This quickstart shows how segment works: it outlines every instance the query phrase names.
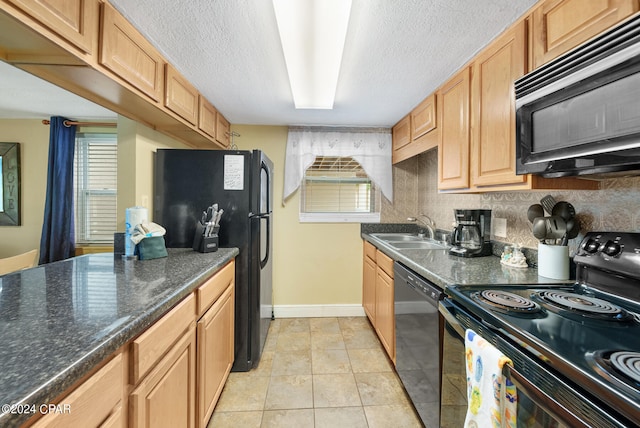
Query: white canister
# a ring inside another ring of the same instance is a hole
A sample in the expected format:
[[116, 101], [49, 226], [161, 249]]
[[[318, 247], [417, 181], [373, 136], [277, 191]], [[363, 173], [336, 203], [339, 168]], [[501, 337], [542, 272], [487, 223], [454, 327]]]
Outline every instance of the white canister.
[[538, 249], [538, 275], [541, 276], [552, 279], [565, 280], [569, 279], [569, 247], [560, 245], [547, 245], [539, 242]]
[[126, 209], [125, 216], [125, 257], [133, 257], [135, 250], [135, 243], [131, 239], [135, 226], [143, 222], [148, 220], [148, 210], [144, 207], [137, 207], [131, 207]]

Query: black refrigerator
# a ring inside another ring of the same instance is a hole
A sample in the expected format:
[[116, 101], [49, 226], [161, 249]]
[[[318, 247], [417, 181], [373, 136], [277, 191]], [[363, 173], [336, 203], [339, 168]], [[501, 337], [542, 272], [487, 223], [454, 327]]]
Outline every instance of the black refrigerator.
[[236, 259], [235, 296], [235, 360], [232, 371], [248, 371], [258, 363], [273, 315], [272, 294], [272, 236], [273, 164], [264, 153], [258, 150], [242, 151], [159, 149], [156, 154], [154, 176], [154, 198], [153, 221], [166, 228], [166, 245], [170, 248], [188, 248], [192, 247], [197, 222], [208, 207], [215, 203], [224, 211], [220, 221], [219, 246], [240, 248]]

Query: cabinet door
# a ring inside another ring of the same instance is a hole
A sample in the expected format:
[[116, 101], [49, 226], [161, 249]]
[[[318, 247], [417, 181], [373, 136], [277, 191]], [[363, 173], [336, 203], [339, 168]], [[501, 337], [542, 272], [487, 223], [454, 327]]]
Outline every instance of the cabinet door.
[[525, 42], [526, 44], [525, 23], [520, 24], [503, 34], [478, 56], [473, 64], [472, 85], [473, 126], [471, 159], [472, 181], [473, 186], [483, 186], [526, 182], [527, 175], [516, 175], [515, 170], [516, 149], [515, 134], [515, 99], [513, 82], [525, 73], [526, 65]]
[[436, 98], [434, 93], [428, 97], [411, 112], [411, 139], [415, 140], [430, 131], [436, 128]]
[[380, 267], [377, 268], [375, 299], [376, 301], [376, 322], [375, 326], [379, 337], [391, 360], [395, 362], [395, 331], [394, 308], [394, 292], [393, 279]]
[[213, 306], [208, 310], [198, 323], [197, 328], [198, 353], [197, 368], [198, 392], [198, 427], [205, 428], [212, 414], [234, 361], [234, 288], [231, 284]]
[[217, 113], [216, 136], [216, 140], [225, 147], [229, 147], [230, 143], [230, 125], [229, 123], [220, 112]]
[[374, 327], [376, 322], [375, 311], [375, 307], [376, 267], [375, 259], [371, 259], [371, 253], [375, 258], [375, 247], [364, 240], [363, 272], [363, 305], [365, 312]]
[[408, 115], [399, 121], [392, 129], [392, 146], [394, 151], [398, 150], [402, 148], [411, 142], [410, 125], [410, 116]]
[[132, 428], [193, 428], [195, 424], [195, 380], [196, 366], [195, 332], [193, 326], [186, 331], [184, 335], [169, 351], [142, 382], [134, 389], [129, 398]]
[[533, 68], [537, 68], [550, 60], [575, 47], [625, 18], [638, 11], [638, 0], [547, 0], [533, 12], [532, 17]]
[[439, 189], [469, 188], [469, 164], [470, 142], [469, 116], [470, 88], [469, 68], [465, 68], [441, 87], [438, 94], [438, 109], [440, 116], [440, 139], [438, 147], [438, 155]]
[[103, 3], [101, 37], [100, 64], [104, 66], [155, 101], [160, 102], [163, 92], [164, 83], [163, 78], [165, 61], [156, 49], [121, 15], [107, 3]]
[[98, 30], [98, 0], [67, 0], [63, 1], [31, 0], [8, 0], [39, 21], [53, 31], [85, 52], [91, 54], [94, 48], [93, 43], [97, 39], [96, 34]]
[[209, 136], [215, 140], [216, 132], [217, 112], [213, 105], [206, 100], [201, 94], [199, 100], [199, 113], [198, 128]]
[[199, 95], [196, 89], [170, 64], [166, 64], [166, 85], [164, 103], [166, 107], [193, 125], [197, 124], [198, 117]]

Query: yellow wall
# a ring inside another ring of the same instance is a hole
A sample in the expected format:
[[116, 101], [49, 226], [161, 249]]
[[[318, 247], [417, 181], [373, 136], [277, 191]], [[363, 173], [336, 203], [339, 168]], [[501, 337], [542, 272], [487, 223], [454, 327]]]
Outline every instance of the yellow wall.
[[39, 248], [43, 217], [46, 188], [48, 153], [49, 127], [42, 124], [40, 120], [0, 120], [0, 142], [20, 142], [21, 174], [21, 226], [0, 226], [0, 258], [11, 256], [33, 249]]
[[299, 192], [295, 193], [283, 207], [282, 202], [285, 152], [287, 136], [287, 127], [235, 125], [231, 128], [242, 136], [234, 138], [238, 148], [243, 150], [262, 149], [274, 163], [274, 259], [273, 273], [274, 305], [360, 305], [362, 301], [362, 241], [360, 235], [360, 224], [356, 223], [343, 224], [329, 223], [320, 224], [299, 222]]
[[126, 207], [143, 206], [149, 210], [149, 219], [153, 221], [153, 184], [154, 156], [157, 148], [187, 148], [187, 146], [167, 136], [136, 122], [120, 116], [118, 120], [118, 210], [117, 225], [118, 231], [125, 231], [124, 220]]

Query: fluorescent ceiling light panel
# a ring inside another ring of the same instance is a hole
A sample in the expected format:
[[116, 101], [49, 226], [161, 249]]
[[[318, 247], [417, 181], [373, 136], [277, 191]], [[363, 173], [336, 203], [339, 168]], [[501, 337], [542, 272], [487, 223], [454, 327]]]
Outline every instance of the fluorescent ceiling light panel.
[[351, 7], [351, 0], [273, 0], [274, 8], [295, 105], [296, 109], [332, 109], [334, 101]]

